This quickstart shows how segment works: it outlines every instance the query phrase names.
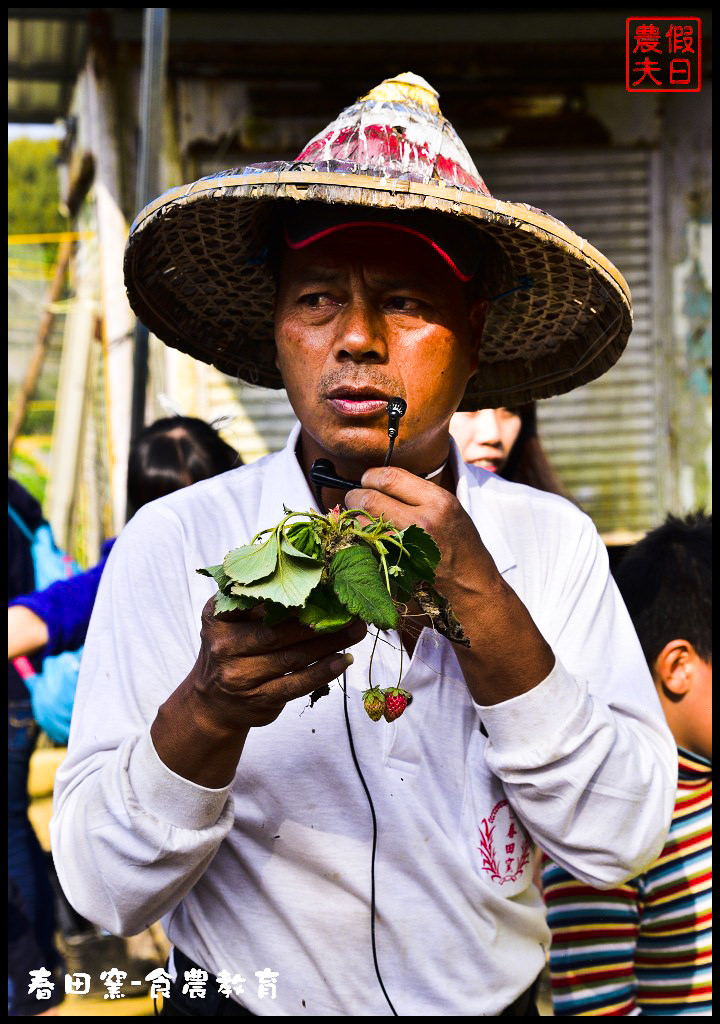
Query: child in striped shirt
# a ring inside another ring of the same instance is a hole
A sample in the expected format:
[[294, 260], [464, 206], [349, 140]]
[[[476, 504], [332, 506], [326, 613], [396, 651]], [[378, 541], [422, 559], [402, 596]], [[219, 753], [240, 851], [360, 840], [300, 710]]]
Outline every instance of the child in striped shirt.
[[552, 938], [549, 967], [555, 1016], [626, 1015], [706, 1016], [711, 1014], [711, 873], [712, 641], [711, 604], [712, 518], [700, 512], [681, 519], [671, 516], [628, 551], [614, 575], [638, 634], [669, 726], [678, 744], [679, 775], [676, 805], [668, 837], [660, 857], [643, 874], [614, 889], [601, 891], [581, 883], [546, 859], [542, 881]]

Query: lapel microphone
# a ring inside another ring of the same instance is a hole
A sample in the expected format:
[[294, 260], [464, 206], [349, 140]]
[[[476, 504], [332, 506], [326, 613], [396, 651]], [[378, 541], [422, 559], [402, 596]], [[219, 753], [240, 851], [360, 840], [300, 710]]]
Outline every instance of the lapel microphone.
[[405, 413], [407, 409], [407, 403], [400, 397], [394, 397], [389, 400], [387, 404], [388, 422], [388, 430], [389, 444], [384, 463], [384, 466], [388, 466], [391, 460], [394, 444], [399, 432], [399, 420]]
[[[361, 482], [348, 480], [338, 476], [332, 461], [325, 459], [318, 459], [313, 462], [310, 472], [310, 477], [317, 490], [317, 495], [320, 505], [321, 489], [325, 487], [339, 489], [345, 491], [361, 487]], [[392, 397], [387, 403], [389, 446], [385, 457], [384, 466], [389, 465], [392, 455], [394, 444], [399, 432], [399, 420], [405, 413], [407, 409], [407, 403], [400, 397]]]

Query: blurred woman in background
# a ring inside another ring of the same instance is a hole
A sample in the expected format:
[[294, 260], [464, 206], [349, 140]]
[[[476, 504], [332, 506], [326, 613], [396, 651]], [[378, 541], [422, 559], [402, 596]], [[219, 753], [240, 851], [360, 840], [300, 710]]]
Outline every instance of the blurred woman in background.
[[505, 479], [569, 497], [551, 465], [542, 447], [537, 430], [536, 403], [511, 408], [483, 409], [472, 412], [456, 412], [451, 419], [450, 430], [464, 461], [497, 474]]

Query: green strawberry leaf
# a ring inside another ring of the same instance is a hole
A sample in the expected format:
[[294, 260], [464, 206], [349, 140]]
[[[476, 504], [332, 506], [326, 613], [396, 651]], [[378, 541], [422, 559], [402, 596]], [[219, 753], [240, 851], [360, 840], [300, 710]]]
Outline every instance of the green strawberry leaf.
[[380, 565], [369, 547], [362, 542], [340, 550], [334, 557], [331, 564], [330, 571], [333, 588], [337, 596], [352, 614], [383, 629], [394, 628], [398, 622], [398, 613], [385, 585]]
[[300, 561], [307, 561], [311, 567], [318, 566], [322, 567], [322, 563], [321, 559], [317, 558], [312, 554], [306, 552], [295, 546], [293, 542], [286, 535], [281, 533], [280, 538], [280, 553], [288, 555]]
[[257, 603], [255, 600], [218, 591], [215, 597], [215, 614], [217, 614], [239, 610], [247, 610], [252, 607]]
[[205, 568], [196, 569], [197, 573], [214, 579], [220, 591], [224, 591], [228, 589], [232, 581], [225, 573], [222, 564]]
[[251, 544], [233, 549], [225, 556], [222, 567], [225, 574], [238, 584], [249, 584], [269, 576], [275, 571], [278, 560], [278, 543], [277, 534], [274, 530], [262, 544]]
[[433, 579], [438, 565], [441, 559], [441, 552], [434, 540], [429, 534], [413, 523], [400, 533], [405, 552], [403, 558], [407, 558], [417, 573], [423, 572], [431, 574]]
[[330, 585], [326, 584], [319, 584], [312, 592], [305, 605], [297, 614], [301, 622], [312, 627], [318, 633], [334, 632], [351, 622], [355, 617], [340, 601]]
[[441, 557], [441, 553], [431, 536], [413, 524], [400, 533], [404, 550], [397, 564], [400, 573], [392, 574], [391, 588], [394, 597], [402, 601], [408, 601], [412, 595], [413, 589], [418, 583], [425, 582], [430, 583], [434, 582], [436, 569]]
[[300, 522], [293, 524], [285, 530], [285, 536], [292, 546], [305, 554], [318, 559], [322, 559], [322, 543], [318, 534], [312, 523], [308, 522]]
[[246, 584], [235, 582], [231, 587], [231, 594], [252, 597], [258, 600], [270, 600], [287, 607], [302, 607], [313, 589], [320, 580], [323, 569], [322, 563], [302, 553], [282, 537], [277, 550], [277, 557], [274, 571], [262, 578], [254, 580]]

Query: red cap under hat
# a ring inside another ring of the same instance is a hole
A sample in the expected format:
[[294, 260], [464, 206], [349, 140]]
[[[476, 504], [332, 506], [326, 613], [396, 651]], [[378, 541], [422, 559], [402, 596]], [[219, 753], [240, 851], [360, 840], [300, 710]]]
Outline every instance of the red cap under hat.
[[355, 207], [347, 207], [318, 203], [306, 203], [290, 207], [283, 217], [284, 240], [291, 249], [302, 249], [336, 232], [353, 228], [381, 227], [406, 233], [424, 241], [441, 257], [453, 274], [466, 283], [474, 277], [480, 263], [477, 242], [471, 232], [441, 216], [428, 211], [389, 212]]

